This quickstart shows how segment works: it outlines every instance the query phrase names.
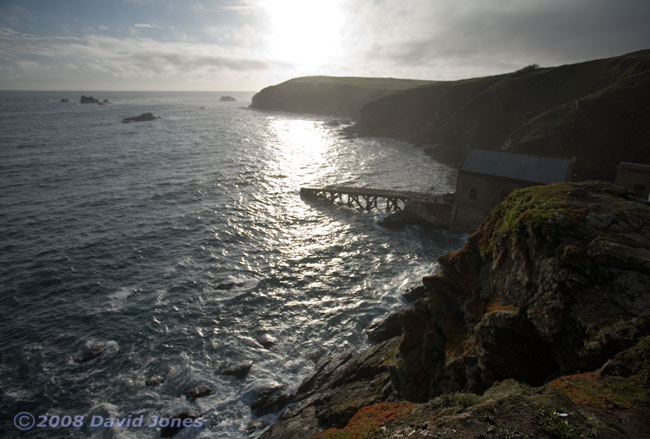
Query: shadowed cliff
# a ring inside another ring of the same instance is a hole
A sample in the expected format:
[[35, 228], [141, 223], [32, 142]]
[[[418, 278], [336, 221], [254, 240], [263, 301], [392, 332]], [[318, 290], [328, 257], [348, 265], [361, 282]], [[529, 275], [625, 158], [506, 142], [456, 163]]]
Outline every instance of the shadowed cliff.
[[321, 77], [299, 78], [263, 90], [253, 98], [253, 108], [338, 115], [358, 119], [359, 123], [351, 129], [361, 134], [396, 138], [424, 146], [429, 154], [437, 160], [454, 165], [461, 162], [468, 148], [475, 147], [548, 155], [577, 156], [576, 179], [614, 180], [616, 163], [623, 161], [648, 163], [650, 155], [650, 76], [650, 49], [617, 57], [550, 68], [531, 66], [509, 74], [455, 81], [432, 82], [369, 78], [335, 78]]
[[467, 149], [473, 147], [508, 150], [515, 152], [573, 156], [578, 158], [575, 170], [577, 179], [596, 179], [613, 180], [618, 161], [646, 162], [650, 156], [650, 97], [650, 51], [641, 51], [619, 57], [551, 68], [531, 68], [505, 75], [436, 84], [385, 97], [367, 105], [361, 111], [360, 130], [371, 134], [401, 138], [425, 146], [434, 158], [452, 164], [460, 163]]

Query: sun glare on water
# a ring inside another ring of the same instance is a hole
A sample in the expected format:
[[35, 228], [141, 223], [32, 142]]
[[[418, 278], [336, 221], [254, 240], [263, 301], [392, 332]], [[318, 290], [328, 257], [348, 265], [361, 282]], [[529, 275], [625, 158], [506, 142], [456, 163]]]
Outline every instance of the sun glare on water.
[[343, 13], [340, 0], [317, 1], [309, 0], [273, 0], [264, 3], [268, 10], [270, 17], [272, 30], [269, 39], [270, 54], [280, 60], [304, 68], [311, 68], [324, 65], [336, 55], [340, 47], [340, 33], [343, 22]]

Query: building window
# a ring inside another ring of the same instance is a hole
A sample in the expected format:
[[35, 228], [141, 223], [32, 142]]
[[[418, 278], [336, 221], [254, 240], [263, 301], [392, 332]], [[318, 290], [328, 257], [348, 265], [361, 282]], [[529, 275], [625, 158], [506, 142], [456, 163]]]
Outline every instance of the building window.
[[471, 188], [469, 194], [469, 199], [472, 200], [476, 200], [477, 196], [477, 189], [473, 188]]
[[641, 185], [635, 185], [634, 188], [633, 193], [637, 196], [641, 197], [644, 195], [645, 191], [645, 186]]

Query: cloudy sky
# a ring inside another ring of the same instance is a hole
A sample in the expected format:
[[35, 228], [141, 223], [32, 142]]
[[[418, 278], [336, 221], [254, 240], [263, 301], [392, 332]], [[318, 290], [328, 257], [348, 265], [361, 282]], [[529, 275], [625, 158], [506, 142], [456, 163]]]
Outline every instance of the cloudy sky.
[[429, 79], [457, 79], [511, 71], [533, 63], [550, 66], [612, 56], [650, 47], [650, 0], [637, 0], [0, 0], [0, 89], [73, 90], [179, 90], [252, 91], [297, 76], [319, 74], [343, 76], [384, 76]]

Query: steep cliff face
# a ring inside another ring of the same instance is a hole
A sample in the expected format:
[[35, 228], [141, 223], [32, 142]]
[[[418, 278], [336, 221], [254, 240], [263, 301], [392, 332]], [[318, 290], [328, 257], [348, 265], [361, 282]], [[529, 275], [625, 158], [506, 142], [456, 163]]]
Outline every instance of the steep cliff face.
[[[343, 427], [359, 408], [369, 406], [359, 414], [376, 413], [373, 405], [379, 401], [407, 401], [421, 403], [379, 429], [389, 416], [372, 418], [373, 426], [363, 437], [430, 437], [435, 432], [475, 439], [479, 426], [487, 433], [516, 426], [531, 437], [630, 437], [650, 427], [650, 287], [650, 203], [637, 199], [622, 188], [600, 181], [532, 187], [513, 192], [502, 204], [495, 208], [460, 251], [440, 257], [440, 273], [423, 279], [423, 285], [408, 293], [415, 306], [392, 316], [372, 331], [372, 339], [379, 344], [358, 355], [349, 355], [318, 372], [303, 385], [294, 405], [263, 437], [308, 437], [329, 427]], [[571, 412], [572, 429], [559, 436], [552, 432], [565, 427], [563, 410]], [[319, 437], [362, 437], [360, 432], [335, 431]], [[336, 385], [326, 384], [334, 375]], [[615, 427], [624, 419], [626, 428]]]
[[[403, 312], [404, 329], [393, 384], [400, 394], [411, 400], [424, 400], [441, 393], [457, 391], [483, 391], [497, 381], [513, 378], [531, 385], [540, 385], [555, 376], [598, 368], [617, 353], [630, 347], [650, 331], [650, 206], [619, 187], [597, 182], [532, 187], [514, 192], [490, 214], [461, 251], [440, 257], [441, 273], [424, 279], [424, 297], [416, 302], [414, 309]], [[426, 322], [410, 328], [407, 323], [415, 319]]]
[[295, 78], [278, 85], [267, 87], [253, 97], [251, 107], [257, 109], [341, 116], [358, 119], [361, 106], [398, 91], [432, 83], [431, 81], [424, 81], [388, 78], [366, 78], [314, 76], [310, 77]]
[[362, 107], [359, 130], [368, 134], [393, 137], [424, 145], [434, 158], [452, 164], [459, 164], [469, 146], [541, 154], [557, 154], [578, 157], [576, 171], [578, 179], [614, 179], [615, 163], [622, 161], [646, 162], [649, 155], [650, 115], [645, 109], [649, 106], [648, 79], [650, 72], [650, 51], [642, 51], [619, 57], [551, 68], [531, 69], [504, 75], [460, 81], [442, 82], [389, 95]]

